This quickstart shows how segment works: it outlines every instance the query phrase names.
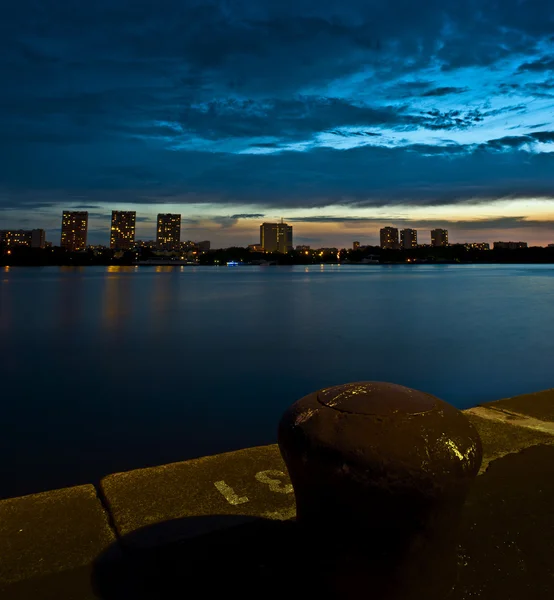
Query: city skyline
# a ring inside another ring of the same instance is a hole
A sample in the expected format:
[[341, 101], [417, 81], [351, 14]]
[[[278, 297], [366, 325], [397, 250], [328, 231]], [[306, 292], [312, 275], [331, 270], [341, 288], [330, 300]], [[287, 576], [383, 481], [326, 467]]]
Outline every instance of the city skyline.
[[111, 210], [137, 211], [136, 236], [144, 238], [160, 213], [179, 213], [190, 238], [212, 239], [218, 247], [256, 243], [258, 222], [284, 219], [294, 226], [297, 244], [347, 247], [354, 238], [365, 244], [378, 244], [380, 228], [387, 226], [425, 231], [447, 228], [452, 243], [524, 239], [534, 246], [554, 243], [554, 43], [552, 15], [547, 3], [536, 0], [506, 0], [501, 3], [432, 1], [416, 6], [410, 0], [284, 3], [162, 0], [163, 10], [122, 0], [92, 3], [73, 11], [46, 0], [37, 13], [31, 0], [22, 0], [5, 13], [1, 38], [3, 91], [0, 134], [0, 229], [45, 227], [48, 239], [59, 239], [60, 211], [89, 211], [88, 238], [91, 244], [108, 244], [104, 223]]
[[[161, 250], [175, 250], [181, 247], [181, 215], [177, 213], [158, 213], [154, 235], [141, 237], [136, 235], [137, 211], [114, 211], [111, 214], [109, 247], [116, 250], [130, 249], [137, 243], [148, 243]], [[370, 246], [386, 249], [409, 249], [428, 246], [436, 247], [454, 245], [463, 245], [474, 248], [495, 247], [529, 247], [534, 245], [525, 241], [501, 240], [495, 239], [492, 243], [484, 241], [451, 241], [448, 229], [437, 228], [429, 230], [430, 239], [428, 243], [420, 239], [421, 230], [409, 228], [400, 229], [391, 225], [380, 228], [378, 242], [361, 243], [358, 239], [350, 242], [354, 249]], [[60, 246], [72, 251], [78, 251], [89, 247], [108, 246], [105, 244], [87, 244], [88, 211], [63, 211]], [[258, 247], [270, 252], [275, 251], [285, 253], [294, 249], [293, 238], [293, 226], [286, 223], [282, 217], [280, 221], [259, 224], [259, 242], [240, 246], [254, 249]], [[31, 246], [31, 234], [33, 241], [32, 245], [38, 247], [40, 234], [40, 247], [44, 247], [45, 241], [54, 246], [51, 241], [46, 239], [46, 232], [43, 228], [27, 229], [6, 228], [0, 231], [0, 243], [7, 236], [15, 239], [25, 239]], [[310, 248], [312, 245], [296, 244], [296, 249]], [[554, 247], [554, 244], [546, 244], [538, 247]], [[350, 246], [346, 245], [334, 247], [345, 249]], [[202, 244], [212, 242], [198, 242]], [[334, 246], [321, 246], [329, 248]]]

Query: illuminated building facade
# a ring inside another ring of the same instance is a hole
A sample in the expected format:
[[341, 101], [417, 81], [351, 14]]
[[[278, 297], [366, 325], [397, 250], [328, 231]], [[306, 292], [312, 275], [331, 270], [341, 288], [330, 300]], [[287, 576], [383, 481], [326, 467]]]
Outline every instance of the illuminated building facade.
[[489, 243], [488, 243], [482, 242], [484, 243], [468, 243], [464, 244], [464, 247], [468, 250], [478, 250], [482, 251], [486, 250], [490, 250], [490, 246]]
[[62, 216], [61, 239], [60, 246], [72, 252], [86, 249], [88, 228], [88, 212], [84, 211], [63, 211]]
[[449, 245], [448, 240], [448, 231], [444, 229], [435, 229], [431, 231], [431, 246], [438, 247], [445, 247]]
[[395, 249], [399, 248], [399, 240], [398, 229], [391, 227], [387, 227], [380, 229], [380, 244], [381, 248], [386, 249]]
[[417, 247], [417, 231], [413, 229], [403, 229], [400, 233], [400, 240], [401, 248], [406, 249], [411, 249]]
[[135, 244], [136, 211], [112, 211], [111, 229], [110, 236], [110, 248], [117, 250], [125, 250], [133, 248]]
[[156, 244], [159, 249], [168, 250], [176, 250], [180, 247], [181, 225], [181, 215], [168, 213], [169, 214], [158, 214], [157, 219], [157, 227]]
[[266, 252], [275, 252], [286, 253], [293, 250], [293, 227], [281, 221], [280, 223], [263, 223], [260, 227], [260, 244]]
[[152, 250], [156, 250], [157, 248], [157, 244], [155, 240], [136, 240], [135, 245], [135, 247], [138, 247]]
[[0, 244], [1, 244], [9, 248], [18, 246], [22, 246], [36, 248], [45, 248], [46, 244], [45, 237], [45, 229], [34, 229], [32, 230], [0, 230]]
[[507, 249], [511, 250], [520, 249], [526, 249], [528, 246], [526, 242], [504, 242], [498, 241], [500, 242], [494, 242], [493, 247], [495, 249]]

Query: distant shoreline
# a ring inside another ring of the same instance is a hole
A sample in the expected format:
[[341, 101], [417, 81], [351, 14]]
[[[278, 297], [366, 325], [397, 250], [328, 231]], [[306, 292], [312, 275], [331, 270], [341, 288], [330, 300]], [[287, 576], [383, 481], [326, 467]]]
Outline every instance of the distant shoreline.
[[323, 264], [372, 266], [402, 264], [412, 266], [420, 265], [531, 264], [554, 264], [554, 247], [535, 247], [515, 249], [500, 249], [484, 250], [468, 248], [462, 244], [438, 247], [420, 247], [409, 249], [384, 249], [372, 246], [362, 249], [347, 249], [327, 248], [311, 249], [306, 246], [301, 250], [294, 250], [284, 254], [275, 252], [269, 253], [251, 251], [247, 248], [236, 247], [183, 254], [168, 255], [143, 247], [117, 252], [107, 248], [88, 249], [80, 252], [71, 252], [59, 247], [41, 249], [24, 247], [0, 248], [0, 266], [165, 266], [228, 266], [232, 267], [249, 266], [262, 266], [319, 265]]
[[145, 267], [154, 268], [158, 267], [169, 268], [196, 268], [201, 267], [234, 269], [238, 268], [253, 267], [261, 268], [288, 267], [301, 266], [299, 267], [332, 266], [344, 266], [365, 267], [369, 269], [377, 267], [390, 266], [403, 266], [410, 267], [433, 266], [444, 266], [507, 265], [515, 266], [520, 265], [554, 265], [554, 259], [553, 261], [505, 262], [486, 262], [482, 261], [466, 262], [449, 261], [412, 263], [404, 262], [386, 262], [370, 264], [364, 263], [338, 263], [328, 262], [304, 264], [299, 263], [295, 264], [281, 264], [263, 265], [244, 263], [239, 265], [213, 264], [187, 264], [181, 263], [175, 264], [165, 263], [161, 264], [119, 263], [91, 264], [69, 264], [65, 263], [53, 264], [8, 264], [0, 265], [1, 269], [24, 268], [70, 268], [75, 269], [101, 267], [125, 267], [132, 268]]

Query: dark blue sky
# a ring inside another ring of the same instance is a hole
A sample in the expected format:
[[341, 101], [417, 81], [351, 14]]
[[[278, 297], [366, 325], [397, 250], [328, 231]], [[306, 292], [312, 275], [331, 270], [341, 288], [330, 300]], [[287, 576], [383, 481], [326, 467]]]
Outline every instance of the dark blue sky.
[[184, 239], [211, 239], [215, 246], [256, 242], [260, 220], [283, 217], [295, 225], [295, 242], [325, 245], [375, 242], [381, 225], [448, 226], [453, 241], [517, 239], [543, 244], [554, 241], [554, 3], [544, 0], [432, 0], [342, 1], [330, 0], [192, 2], [123, 0], [67, 1], [21, 0], [4, 5], [0, 27], [0, 227], [46, 227], [50, 239], [57, 243], [62, 209], [85, 207], [90, 211], [90, 242], [106, 242], [111, 208], [136, 209], [141, 218], [138, 233], [143, 239], [155, 236], [152, 222], [157, 212], [174, 211], [183, 213]]

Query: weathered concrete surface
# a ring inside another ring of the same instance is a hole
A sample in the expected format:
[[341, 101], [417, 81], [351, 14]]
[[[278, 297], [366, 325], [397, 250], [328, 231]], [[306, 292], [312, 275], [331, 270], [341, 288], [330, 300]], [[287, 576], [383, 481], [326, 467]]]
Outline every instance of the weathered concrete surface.
[[488, 599], [517, 600], [546, 600], [554, 597], [554, 446], [535, 446], [514, 454], [510, 454], [491, 463], [486, 473], [477, 479], [466, 504], [460, 558], [460, 580], [451, 600]]
[[482, 473], [487, 469], [490, 462], [507, 454], [512, 453], [516, 453], [531, 446], [539, 444], [554, 444], [554, 436], [547, 433], [507, 423], [494, 419], [478, 416], [470, 411], [465, 411], [465, 415], [473, 424], [477, 429], [481, 437], [483, 448], [483, 461], [481, 467], [480, 473]]
[[[97, 570], [94, 578], [96, 591], [103, 600], [144, 599], [157, 598], [169, 600], [175, 598], [175, 590], [196, 590], [205, 598], [275, 599], [292, 598], [318, 598], [322, 600], [344, 600], [344, 595], [333, 593], [328, 578], [336, 553], [326, 552], [302, 535], [296, 522], [261, 521], [213, 533], [193, 540], [188, 544], [152, 550], [135, 558], [122, 569]], [[554, 570], [552, 559], [554, 552], [554, 446], [535, 446], [494, 461], [484, 475], [478, 477], [462, 513], [462, 534], [459, 554], [458, 581], [447, 600], [549, 600], [554, 597]], [[373, 598], [371, 583], [365, 585], [356, 598]], [[424, 593], [420, 600], [429, 600]]]
[[[282, 520], [295, 514], [294, 499], [277, 446], [273, 445], [109, 476], [101, 484], [127, 549], [141, 549], [141, 553], [127, 552], [122, 563], [99, 560], [118, 547], [92, 485], [0, 501], [0, 597], [5, 600], [175, 598], [175, 588], [186, 594], [201, 591], [204, 597], [279, 598], [326, 596], [324, 558], [319, 551], [310, 555], [310, 541], [300, 537], [293, 521]], [[552, 556], [554, 548], [554, 435], [550, 434], [554, 409], [554, 390], [487, 404], [465, 412], [482, 437], [486, 467], [474, 485], [463, 513], [464, 527], [459, 583], [449, 600], [495, 599], [514, 600], [554, 599]], [[189, 538], [177, 546], [155, 546]], [[290, 569], [301, 564], [303, 569]]]
[[551, 389], [535, 393], [522, 395], [482, 405], [483, 407], [509, 411], [538, 419], [544, 421], [554, 421], [554, 389]]
[[[238, 524], [254, 517], [264, 517], [270, 519], [284, 519], [293, 517], [295, 513], [294, 494], [277, 446], [258, 447], [177, 463], [111, 475], [102, 480], [101, 488], [111, 512], [114, 523], [125, 544], [134, 547], [148, 547], [193, 537], [224, 527]], [[151, 527], [162, 522], [164, 527]], [[142, 534], [129, 535], [142, 529]]]
[[43, 576], [23, 580], [4, 586], [0, 585], [0, 599], [5, 600], [96, 600], [103, 598], [95, 593], [94, 587], [91, 583], [94, 577], [96, 567], [91, 564], [71, 570], [53, 573]]
[[74, 569], [91, 564], [98, 556], [115, 543], [115, 537], [108, 523], [108, 519], [92, 485], [80, 486], [0, 501], [0, 585], [12, 582], [31, 579], [52, 573]]

